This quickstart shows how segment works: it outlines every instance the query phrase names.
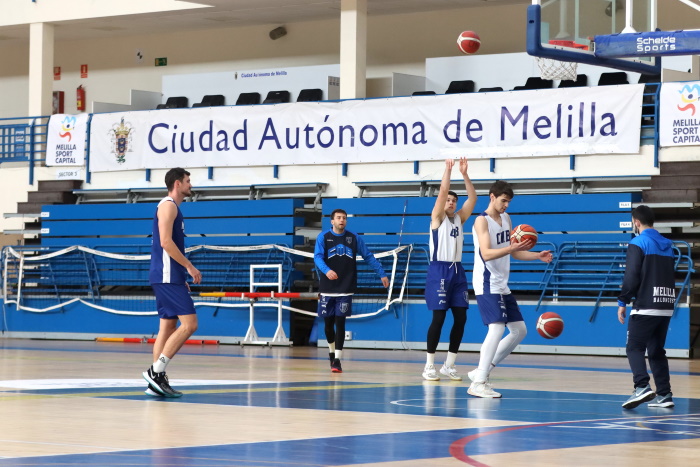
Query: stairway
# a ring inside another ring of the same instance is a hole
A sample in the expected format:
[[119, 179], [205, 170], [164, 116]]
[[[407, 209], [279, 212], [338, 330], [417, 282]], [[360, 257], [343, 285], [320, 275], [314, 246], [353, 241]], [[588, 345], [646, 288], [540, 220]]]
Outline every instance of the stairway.
[[[696, 271], [700, 266], [700, 201], [700, 161], [685, 161], [681, 162], [660, 162], [660, 174], [651, 178], [651, 189], [643, 191], [642, 195], [643, 203], [651, 207], [654, 211], [656, 219], [655, 227], [665, 230], [670, 229], [670, 233], [663, 233], [670, 239], [688, 242], [691, 247], [691, 253]], [[691, 325], [690, 334], [691, 356], [700, 356], [700, 281], [695, 273], [691, 278], [690, 301], [690, 321]]]
[[3, 234], [19, 234], [24, 236], [24, 245], [36, 245], [40, 244], [41, 225], [41, 214], [43, 205], [61, 204], [74, 204], [77, 196], [73, 194], [73, 190], [78, 189], [82, 186], [83, 181], [79, 180], [47, 180], [49, 181], [38, 181], [38, 190], [33, 192], [28, 192], [27, 202], [19, 202], [17, 208], [17, 212], [3, 215], [6, 217], [22, 217], [29, 220], [25, 220], [24, 228], [19, 230], [5, 230]]

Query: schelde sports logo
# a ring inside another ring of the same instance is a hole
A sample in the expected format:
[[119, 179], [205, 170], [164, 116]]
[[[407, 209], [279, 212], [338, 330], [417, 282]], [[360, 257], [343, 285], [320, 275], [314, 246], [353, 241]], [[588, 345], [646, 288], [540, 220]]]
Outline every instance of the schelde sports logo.
[[126, 153], [130, 151], [133, 130], [133, 126], [129, 123], [124, 121], [122, 116], [120, 123], [112, 125], [110, 132], [112, 147], [112, 152], [116, 157], [118, 163], [121, 164], [125, 162]]
[[67, 142], [70, 142], [72, 139], [72, 131], [74, 130], [76, 123], [76, 117], [72, 116], [65, 116], [61, 122], [61, 129], [58, 134], [60, 138], [67, 138]]
[[696, 106], [700, 98], [700, 85], [695, 84], [691, 86], [689, 85], [684, 85], [682, 89], [679, 91], [681, 103], [676, 106], [681, 111], [690, 111], [692, 116], [694, 116], [696, 111]]

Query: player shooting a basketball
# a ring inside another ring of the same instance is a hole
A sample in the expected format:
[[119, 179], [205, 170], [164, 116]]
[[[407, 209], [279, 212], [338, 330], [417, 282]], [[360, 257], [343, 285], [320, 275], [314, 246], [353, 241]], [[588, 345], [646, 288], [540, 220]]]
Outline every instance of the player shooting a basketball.
[[[473, 225], [474, 257], [473, 285], [478, 305], [483, 322], [489, 329], [481, 348], [478, 368], [468, 373], [471, 383], [468, 393], [476, 397], [491, 398], [500, 398], [501, 394], [493, 390], [489, 378], [491, 370], [511, 353], [526, 335], [527, 330], [516, 300], [508, 286], [511, 256], [520, 260], [538, 260], [548, 263], [552, 261], [552, 253], [548, 250], [537, 252], [526, 251], [534, 246], [534, 241], [511, 242], [510, 236], [512, 225], [510, 218], [506, 211], [514, 195], [511, 187], [506, 181], [496, 181], [489, 190], [489, 204], [486, 210], [477, 217]], [[507, 325], [509, 331], [508, 335], [503, 337]]]
[[448, 352], [440, 373], [456, 381], [462, 380], [455, 367], [455, 362], [466, 324], [468, 303], [468, 289], [466, 275], [461, 262], [464, 242], [463, 226], [472, 213], [477, 199], [476, 191], [467, 173], [468, 165], [466, 158], [460, 158], [459, 163], [459, 170], [463, 177], [468, 196], [461, 209], [457, 210], [458, 197], [456, 193], [450, 190], [451, 173], [455, 163], [454, 159], [447, 159], [438, 195], [431, 215], [430, 234], [430, 260], [425, 289], [425, 298], [428, 309], [432, 310], [433, 317], [427, 333], [427, 358], [422, 377], [429, 381], [436, 381], [440, 379], [434, 365], [435, 355], [448, 308], [452, 310], [453, 324], [450, 334]]

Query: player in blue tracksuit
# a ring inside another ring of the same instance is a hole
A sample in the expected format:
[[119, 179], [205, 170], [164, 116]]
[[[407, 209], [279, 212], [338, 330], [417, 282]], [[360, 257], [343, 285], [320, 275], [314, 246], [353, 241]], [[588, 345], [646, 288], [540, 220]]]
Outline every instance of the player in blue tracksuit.
[[345, 229], [347, 222], [347, 213], [341, 209], [336, 209], [330, 214], [332, 229], [322, 232], [317, 238], [314, 255], [314, 262], [319, 271], [320, 282], [319, 291], [321, 295], [318, 308], [318, 315], [324, 319], [326, 338], [328, 342], [332, 372], [342, 373], [342, 367], [340, 361], [345, 338], [345, 319], [352, 314], [352, 297], [357, 287], [357, 275], [356, 256], [360, 256], [373, 268], [380, 278], [384, 287], [389, 287], [389, 281], [380, 263], [368, 249], [360, 236]]
[[[190, 173], [181, 168], [172, 168], [166, 174], [165, 179], [168, 195], [160, 201], [154, 215], [149, 281], [156, 297], [156, 305], [160, 321], [159, 331], [153, 349], [154, 363], [143, 374], [144, 379], [150, 383], [146, 393], [153, 396], [180, 397], [182, 393], [171, 388], [165, 370], [167, 365], [184, 343], [196, 330], [198, 324], [194, 306], [186, 279], [189, 274], [195, 284], [200, 284], [202, 276], [185, 255], [185, 247], [184, 220], [179, 206], [186, 197], [191, 195]], [[180, 326], [176, 327], [179, 319]]]
[[[627, 409], [632, 409], [645, 402], [652, 401], [648, 406], [655, 407], [673, 407], [668, 361], [664, 347], [670, 320], [673, 314], [676, 297], [674, 273], [675, 256], [672, 242], [664, 237], [654, 228], [654, 213], [648, 206], [640, 205], [631, 212], [635, 232], [639, 235], [631, 240], [628, 247], [625, 272], [621, 292], [618, 298], [618, 319], [624, 325], [626, 314], [626, 305], [633, 301], [633, 307], [629, 318], [626, 349], [628, 360], [633, 373], [634, 391], [632, 395], [622, 406]], [[650, 379], [645, 362], [645, 353], [647, 353], [656, 388], [656, 395], [649, 384]]]

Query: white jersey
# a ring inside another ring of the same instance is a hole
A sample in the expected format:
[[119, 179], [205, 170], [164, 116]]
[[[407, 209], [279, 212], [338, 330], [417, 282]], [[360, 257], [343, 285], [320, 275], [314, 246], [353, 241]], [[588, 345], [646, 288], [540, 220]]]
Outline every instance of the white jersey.
[[464, 242], [463, 225], [460, 216], [456, 212], [452, 220], [446, 215], [438, 229], [431, 229], [429, 245], [430, 247], [430, 261], [458, 262], [462, 261], [463, 244]]
[[[509, 294], [510, 290], [508, 286], [510, 267], [510, 255], [506, 255], [500, 258], [484, 262], [481, 256], [479, 241], [475, 228], [472, 228], [474, 247], [474, 264], [472, 284], [476, 295], [493, 294]], [[479, 215], [485, 218], [487, 222], [491, 249], [500, 249], [510, 246], [511, 221], [508, 214], [505, 213], [501, 214], [501, 225], [484, 212]]]

